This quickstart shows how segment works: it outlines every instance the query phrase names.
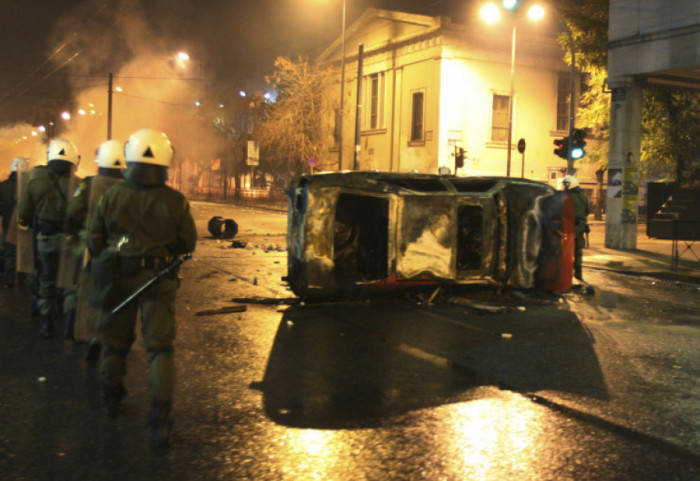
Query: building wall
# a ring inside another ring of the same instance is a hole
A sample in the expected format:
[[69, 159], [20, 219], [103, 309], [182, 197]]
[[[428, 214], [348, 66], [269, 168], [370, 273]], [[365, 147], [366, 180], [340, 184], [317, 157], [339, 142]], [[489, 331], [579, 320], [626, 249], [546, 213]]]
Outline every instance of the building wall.
[[[359, 170], [438, 172], [439, 167], [446, 166], [454, 171], [454, 147], [463, 147], [466, 152], [465, 167], [459, 171], [459, 175], [506, 175], [507, 143], [490, 141], [492, 102], [492, 94], [510, 95], [510, 29], [497, 41], [477, 35], [478, 45], [473, 41], [459, 41], [453, 32], [445, 34], [449, 26], [435, 34], [435, 23], [426, 23], [425, 30], [432, 29], [433, 34], [420, 35], [413, 41], [405, 40], [390, 48], [391, 38], [384, 38], [393, 31], [389, 26], [367, 28], [372, 35], [358, 32], [358, 36], [366, 43], [363, 76], [384, 72], [384, 127], [369, 130], [366, 118], [368, 114], [367, 89], [363, 92], [363, 127]], [[547, 182], [552, 168], [566, 167], [566, 161], [553, 154], [553, 140], [568, 133], [556, 131], [557, 84], [559, 72], [569, 72], [562, 60], [562, 52], [554, 37], [525, 35], [517, 41], [520, 54], [516, 55], [515, 100], [511, 161], [511, 176], [521, 177], [522, 156], [516, 150], [518, 139], [525, 138], [527, 145], [525, 153], [525, 177]], [[348, 57], [346, 64], [346, 92], [343, 167], [350, 166], [354, 141], [354, 122], [357, 63], [355, 57]], [[412, 93], [418, 90], [425, 92], [424, 142], [410, 143]], [[339, 84], [334, 84], [330, 93], [331, 104], [338, 105]], [[470, 40], [463, 32], [458, 32], [458, 38]], [[338, 156], [331, 149], [329, 157]]]

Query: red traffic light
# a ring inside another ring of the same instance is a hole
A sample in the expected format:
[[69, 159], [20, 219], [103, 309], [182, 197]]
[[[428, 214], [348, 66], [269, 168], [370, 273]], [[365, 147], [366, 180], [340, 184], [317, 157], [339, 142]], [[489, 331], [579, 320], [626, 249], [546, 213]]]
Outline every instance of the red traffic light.
[[567, 151], [568, 145], [568, 136], [567, 138], [557, 139], [554, 140], [553, 143], [556, 147], [553, 151], [555, 155], [556, 155], [564, 159], [568, 159]]

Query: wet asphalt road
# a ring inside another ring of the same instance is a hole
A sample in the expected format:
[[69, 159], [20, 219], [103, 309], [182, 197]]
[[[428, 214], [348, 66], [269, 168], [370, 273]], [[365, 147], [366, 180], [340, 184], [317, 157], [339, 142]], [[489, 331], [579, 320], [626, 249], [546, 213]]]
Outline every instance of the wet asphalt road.
[[[485, 304], [503, 306], [506, 312], [488, 313], [452, 303], [440, 296], [432, 306], [413, 298], [289, 306], [248, 304], [245, 313], [196, 316], [202, 310], [230, 306], [232, 297], [291, 297], [281, 280], [286, 271], [285, 216], [271, 212], [193, 202], [201, 239], [194, 259], [184, 265], [178, 303], [176, 416], [173, 446], [167, 451], [152, 451], [143, 422], [148, 411], [145, 352], [137, 343], [128, 359], [127, 394], [120, 417], [111, 421], [100, 412], [97, 367], [83, 361], [84, 347], [56, 338], [48, 341], [38, 338], [38, 320], [29, 317], [29, 294], [24, 285], [0, 292], [0, 472], [6, 480], [139, 479], [363, 480], [414, 479], [445, 480], [560, 479], [700, 479], [698, 356], [697, 286], [665, 284], [603, 272], [589, 272], [588, 279], [599, 287], [593, 299], [577, 295], [536, 298], [473, 288], [461, 294]], [[215, 214], [236, 219], [245, 249], [229, 249], [230, 242], [209, 238], [205, 222]]]

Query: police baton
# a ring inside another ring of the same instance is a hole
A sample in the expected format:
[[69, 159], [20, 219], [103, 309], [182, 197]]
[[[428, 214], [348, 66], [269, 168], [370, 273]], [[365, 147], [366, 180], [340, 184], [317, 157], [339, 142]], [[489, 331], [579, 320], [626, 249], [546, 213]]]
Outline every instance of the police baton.
[[183, 263], [192, 257], [192, 253], [188, 253], [177, 258], [136, 290], [111, 310], [110, 319], [112, 319], [131, 302], [139, 297], [155, 284], [162, 280], [165, 276], [169, 275]]

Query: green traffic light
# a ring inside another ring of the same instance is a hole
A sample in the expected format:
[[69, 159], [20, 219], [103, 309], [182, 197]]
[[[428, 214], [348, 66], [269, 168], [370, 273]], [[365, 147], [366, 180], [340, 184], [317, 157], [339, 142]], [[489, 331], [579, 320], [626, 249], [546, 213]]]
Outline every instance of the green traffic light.
[[518, 5], [518, 0], [502, 0], [502, 4], [505, 9], [507, 10], [511, 10], [515, 9]]
[[585, 155], [585, 150], [584, 152], [583, 148], [578, 147], [574, 147], [571, 151], [571, 157], [573, 160], [577, 160], [581, 158]]

